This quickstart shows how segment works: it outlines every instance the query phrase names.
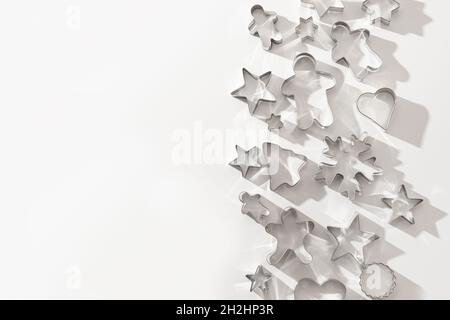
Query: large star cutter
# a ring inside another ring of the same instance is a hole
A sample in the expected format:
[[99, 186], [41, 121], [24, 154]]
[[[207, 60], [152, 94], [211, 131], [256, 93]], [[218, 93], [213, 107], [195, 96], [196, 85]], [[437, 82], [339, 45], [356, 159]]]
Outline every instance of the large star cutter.
[[356, 216], [349, 227], [347, 228], [327, 227], [328, 230], [333, 236], [336, 240], [338, 244], [333, 254], [332, 259], [334, 261], [348, 254], [349, 254], [361, 265], [365, 265], [365, 254], [364, 250], [366, 246], [380, 238], [376, 234], [368, 232], [361, 231], [360, 226], [359, 216]]
[[334, 119], [328, 100], [327, 92], [336, 86], [336, 81], [332, 74], [316, 70], [316, 60], [310, 53], [300, 53], [294, 61], [294, 69], [295, 75], [284, 81], [281, 89], [283, 94], [289, 98], [294, 100], [297, 108], [297, 125], [300, 129], [305, 130], [309, 128], [315, 123], [321, 128], [325, 128], [329, 126], [333, 123]]
[[277, 239], [277, 245], [275, 251], [269, 256], [269, 262], [273, 265], [277, 264], [285, 258], [289, 252], [293, 252], [302, 262], [306, 264], [311, 263], [312, 257], [310, 253], [306, 249], [304, 245], [304, 239], [314, 228], [314, 223], [310, 221], [297, 222], [298, 216], [295, 209], [286, 209], [281, 215], [281, 224], [268, 224], [265, 231]]
[[337, 177], [343, 178], [339, 183], [338, 191], [353, 201], [357, 193], [361, 192], [360, 183], [357, 178], [361, 176], [370, 182], [374, 180], [375, 176], [382, 174], [382, 170], [374, 165], [376, 159], [373, 157], [366, 159], [365, 154], [372, 149], [366, 138], [364, 141], [360, 140], [353, 135], [350, 142], [344, 142], [340, 136], [334, 141], [330, 138], [326, 136], [325, 140], [327, 147], [324, 152], [324, 155], [329, 158], [329, 161], [320, 163], [320, 171], [316, 177], [317, 181], [324, 181], [326, 185], [331, 185]]
[[258, 289], [264, 292], [268, 291], [268, 283], [272, 278], [272, 274], [263, 267], [261, 265], [259, 266], [258, 266], [256, 271], [255, 274], [247, 274], [246, 277], [251, 281], [251, 285], [250, 290], [252, 292]]
[[243, 71], [244, 85], [231, 93], [232, 96], [248, 104], [249, 111], [251, 115], [253, 115], [260, 103], [266, 102], [269, 103], [273, 103], [277, 101], [274, 95], [268, 88], [268, 87], [272, 74], [271, 72], [264, 73], [263, 75], [259, 76], [254, 75], [244, 68]]
[[386, 25], [389, 25], [392, 19], [392, 14], [396, 12], [400, 9], [400, 3], [396, 1], [392, 0], [367, 0], [362, 3], [362, 9], [370, 15], [370, 19], [372, 23], [379, 21]]
[[274, 44], [282, 44], [282, 34], [278, 30], [276, 26], [278, 19], [277, 13], [265, 11], [261, 5], [256, 5], [251, 8], [251, 13], [254, 19], [253, 19], [248, 28], [251, 35], [259, 37], [265, 50], [270, 50]]
[[393, 213], [391, 220], [391, 222], [401, 217], [407, 221], [411, 224], [415, 223], [414, 217], [412, 211], [419, 205], [423, 202], [423, 199], [414, 198], [410, 198], [407, 193], [406, 186], [402, 185], [398, 193], [392, 198], [383, 198], [382, 200], [386, 205], [392, 209]]
[[248, 171], [252, 168], [261, 168], [260, 159], [260, 150], [256, 147], [251, 148], [247, 151], [240, 147], [241, 146], [236, 145], [237, 157], [236, 159], [229, 163], [229, 165], [241, 171], [242, 177], [246, 178]]

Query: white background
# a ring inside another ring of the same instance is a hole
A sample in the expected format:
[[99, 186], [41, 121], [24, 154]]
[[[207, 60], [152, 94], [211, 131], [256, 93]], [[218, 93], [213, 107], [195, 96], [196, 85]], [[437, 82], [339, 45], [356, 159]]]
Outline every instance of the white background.
[[[244, 275], [255, 270], [257, 265], [264, 262], [270, 237], [251, 220], [240, 214], [239, 192], [252, 187], [240, 178], [239, 172], [226, 165], [233, 157], [234, 143], [249, 147], [254, 143], [243, 138], [227, 138], [226, 133], [242, 130], [265, 130], [265, 125], [249, 116], [245, 105], [228, 94], [242, 83], [241, 68], [246, 67], [258, 74], [271, 70], [283, 78], [291, 74], [291, 60], [262, 50], [258, 39], [250, 36], [247, 29], [252, 1], [231, 0], [227, 1], [62, 0], [28, 1], [2, 1], [0, 7], [0, 298], [255, 298]], [[400, 162], [397, 167], [416, 192], [427, 199], [428, 204], [419, 212], [414, 233], [387, 226], [386, 238], [404, 253], [389, 260], [390, 265], [420, 289], [420, 298], [449, 298], [450, 268], [449, 171], [446, 162], [450, 113], [448, 95], [450, 3], [444, 0], [400, 0], [402, 7], [389, 28], [375, 29], [374, 34], [389, 41], [386, 49], [378, 48], [382, 57], [388, 57], [377, 79], [385, 79], [398, 95], [417, 107], [412, 115], [407, 108], [399, 109], [393, 123], [403, 131], [389, 138], [395, 144]], [[193, 140], [192, 153], [198, 155], [209, 142], [219, 140], [226, 154], [215, 164], [201, 156], [191, 163], [180, 164], [173, 161], [174, 135], [189, 132]], [[260, 4], [293, 22], [304, 12], [299, 0], [265, 1]], [[317, 58], [329, 63], [329, 53], [324, 51]], [[403, 298], [418, 298], [403, 287]], [[312, 141], [313, 145], [320, 150], [322, 144]], [[349, 79], [348, 70], [340, 68]], [[407, 139], [398, 139], [406, 132]]]

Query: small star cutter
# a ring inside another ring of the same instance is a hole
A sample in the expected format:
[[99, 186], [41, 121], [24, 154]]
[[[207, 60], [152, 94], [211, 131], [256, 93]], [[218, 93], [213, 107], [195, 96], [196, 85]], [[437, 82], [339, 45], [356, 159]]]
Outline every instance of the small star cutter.
[[331, 30], [331, 37], [334, 42], [332, 49], [332, 59], [337, 63], [349, 67], [357, 79], [361, 80], [365, 78], [369, 73], [378, 71], [381, 67], [383, 63], [381, 59], [369, 46], [368, 41], [370, 34], [369, 30], [365, 29], [360, 29], [352, 30], [346, 22], [340, 21], [334, 23]]
[[261, 38], [260, 39], [264, 50], [268, 51], [272, 49], [273, 44], [281, 44], [283, 40], [281, 32], [277, 29], [276, 24], [278, 20], [278, 15], [274, 12], [265, 11], [261, 5], [256, 5], [251, 8], [251, 14], [254, 18], [250, 24], [248, 28], [251, 35]]
[[314, 41], [314, 37], [316, 32], [318, 28], [318, 25], [314, 23], [313, 18], [311, 15], [309, 18], [305, 19], [301, 17], [300, 18], [300, 22], [298, 26], [296, 26], [295, 31], [298, 36], [303, 40], [307, 40]]
[[367, 0], [362, 3], [362, 10], [369, 14], [372, 25], [378, 21], [388, 26], [392, 20], [392, 14], [400, 10], [400, 3], [394, 0]]
[[360, 224], [359, 215], [356, 216], [348, 228], [327, 227], [328, 230], [337, 242], [337, 246], [333, 253], [332, 261], [336, 261], [346, 255], [351, 255], [360, 266], [365, 266], [365, 254], [364, 250], [366, 246], [375, 241], [379, 239], [379, 236], [373, 233], [361, 231]]
[[247, 69], [243, 68], [244, 85], [237, 89], [232, 92], [231, 95], [236, 98], [248, 104], [249, 111], [252, 116], [260, 104], [264, 102], [269, 103], [275, 103], [276, 99], [274, 95], [268, 88], [268, 86], [272, 76], [272, 72], [267, 72], [261, 75], [262, 76], [257, 76], [248, 71]]
[[305, 5], [309, 7], [315, 8], [319, 16], [322, 17], [328, 12], [343, 12], [344, 10], [344, 5], [341, 0], [301, 0], [301, 2]]
[[260, 152], [259, 148], [255, 147], [248, 150], [247, 151], [238, 145], [236, 145], [237, 158], [230, 162], [229, 165], [239, 170], [244, 178], [247, 176], [248, 172], [251, 168], [261, 168], [260, 157]]
[[282, 123], [281, 116], [279, 115], [271, 114], [270, 118], [266, 119], [266, 122], [268, 126], [268, 130], [270, 131], [279, 130], [283, 128], [284, 126], [283, 121]]
[[263, 293], [267, 292], [269, 288], [268, 284], [272, 279], [272, 274], [262, 266], [260, 265], [259, 265], [256, 270], [257, 271], [253, 274], [248, 274], [247, 273], [246, 278], [250, 280], [251, 282], [250, 292], [254, 292], [257, 289], [261, 290]]
[[271, 235], [275, 238], [277, 243], [275, 251], [271, 253], [268, 260], [270, 264], [275, 265], [279, 263], [286, 258], [289, 253], [292, 252], [299, 258], [302, 263], [307, 264], [311, 263], [313, 258], [304, 245], [304, 239], [314, 230], [314, 223], [311, 221], [306, 221], [298, 222], [298, 214], [296, 210], [292, 208], [286, 208], [281, 214], [281, 223], [269, 223], [265, 228], [267, 233]]
[[297, 112], [297, 126], [303, 130], [307, 130], [315, 123], [322, 129], [330, 126], [334, 121], [334, 117], [328, 99], [328, 92], [336, 86], [336, 80], [332, 74], [317, 70], [317, 63], [315, 57], [308, 53], [301, 53], [295, 58], [293, 70], [295, 74], [283, 82], [281, 89], [283, 95], [295, 101]]
[[413, 214], [413, 210], [425, 200], [418, 198], [410, 198], [408, 195], [407, 190], [405, 185], [402, 185], [399, 191], [394, 197], [390, 198], [383, 198], [382, 200], [388, 207], [392, 209], [393, 213], [392, 215], [391, 222], [401, 217], [407, 221], [411, 224], [415, 224], [415, 220]]

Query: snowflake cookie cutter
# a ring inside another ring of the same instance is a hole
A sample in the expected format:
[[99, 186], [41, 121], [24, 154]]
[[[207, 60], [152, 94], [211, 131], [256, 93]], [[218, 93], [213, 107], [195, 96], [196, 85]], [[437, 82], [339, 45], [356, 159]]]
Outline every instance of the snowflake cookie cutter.
[[376, 72], [382, 67], [382, 60], [369, 46], [368, 41], [370, 34], [369, 30], [365, 29], [360, 29], [352, 30], [348, 24], [342, 21], [334, 23], [331, 30], [331, 38], [333, 39], [334, 43], [332, 50], [332, 58], [335, 62], [343, 65], [349, 67], [355, 76], [360, 80], [367, 76], [371, 72]]
[[360, 279], [360, 284], [361, 290], [364, 294], [370, 298], [375, 300], [379, 300], [387, 298], [391, 296], [394, 292], [397, 285], [396, 282], [396, 276], [394, 272], [390, 267], [385, 264], [381, 263], [372, 263], [364, 266], [361, 272]]
[[270, 264], [275, 265], [279, 263], [288, 256], [291, 251], [299, 258], [302, 263], [307, 264], [311, 263], [313, 258], [304, 245], [304, 239], [311, 233], [314, 228], [314, 223], [311, 221], [299, 221], [297, 211], [293, 208], [286, 208], [281, 214], [281, 223], [270, 223], [265, 228], [267, 233], [273, 236], [277, 242], [275, 251], [271, 253], [268, 259]]
[[345, 285], [341, 282], [337, 280], [332, 279], [325, 281], [320, 284], [310, 278], [304, 278], [299, 281], [296, 286], [294, 290], [294, 300], [345, 300], [347, 290]]
[[334, 88], [336, 84], [336, 80], [332, 74], [317, 70], [317, 63], [314, 57], [308, 53], [301, 53], [294, 59], [294, 75], [283, 82], [281, 89], [283, 94], [287, 97], [294, 100], [297, 108], [297, 125], [300, 129], [305, 130], [310, 128], [315, 123], [322, 128], [329, 127], [334, 121], [334, 117], [328, 101], [328, 91]]
[[344, 11], [344, 5], [341, 0], [301, 0], [302, 3], [307, 6], [313, 8], [315, 8], [317, 12], [320, 17], [324, 16], [327, 12], [335, 12], [339, 13]]
[[329, 136], [324, 139], [327, 147], [324, 151], [324, 155], [331, 161], [325, 162], [321, 162], [319, 166], [320, 170], [316, 177], [316, 181], [323, 181], [326, 185], [330, 186], [336, 178], [342, 178], [339, 182], [338, 191], [342, 194], [346, 196], [351, 200], [355, 199], [357, 193], [361, 193], [360, 181], [358, 181], [359, 177], [363, 177], [369, 182], [373, 181], [375, 176], [383, 174], [382, 169], [375, 166], [376, 157], [371, 157], [367, 158], [365, 157], [371, 150], [371, 145], [366, 138], [362, 140], [353, 135], [350, 141], [345, 141], [340, 137], [333, 141]]
[[278, 20], [278, 15], [274, 12], [265, 11], [261, 5], [254, 5], [251, 9], [251, 14], [254, 18], [248, 27], [250, 34], [254, 36], [259, 37], [262, 43], [264, 50], [271, 50], [273, 44], [281, 44], [283, 39], [281, 32], [277, 29], [276, 24]]
[[242, 69], [244, 81], [244, 85], [237, 89], [232, 92], [231, 95], [236, 98], [248, 104], [249, 111], [252, 116], [260, 104], [265, 102], [268, 103], [275, 103], [276, 101], [275, 95], [268, 89], [268, 86], [272, 76], [272, 74], [270, 71], [265, 73], [260, 76], [257, 76], [248, 71], [248, 70], [244, 68]]
[[380, 21], [385, 25], [389, 25], [392, 19], [392, 14], [396, 12], [400, 9], [400, 3], [394, 0], [367, 0], [362, 3], [362, 10], [369, 14], [372, 23], [377, 23], [375, 22]]
[[356, 103], [359, 113], [366, 117], [386, 131], [389, 127], [390, 123], [395, 110], [396, 102], [397, 98], [395, 92], [388, 88], [382, 88], [373, 93], [367, 92], [359, 96]]

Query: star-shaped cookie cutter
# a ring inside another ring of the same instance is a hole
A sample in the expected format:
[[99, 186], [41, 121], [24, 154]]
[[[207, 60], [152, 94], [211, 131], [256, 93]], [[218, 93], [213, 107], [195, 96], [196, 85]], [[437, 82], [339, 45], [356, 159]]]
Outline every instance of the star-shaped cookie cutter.
[[250, 168], [261, 168], [260, 159], [260, 151], [256, 146], [246, 151], [242, 148], [240, 146], [236, 145], [237, 158], [230, 162], [229, 165], [241, 171], [243, 177], [245, 178]]
[[283, 39], [281, 32], [277, 29], [276, 24], [278, 20], [278, 15], [274, 12], [265, 11], [261, 5], [256, 5], [251, 8], [251, 13], [254, 19], [253, 19], [248, 28], [251, 35], [255, 36], [260, 38], [262, 45], [265, 50], [270, 50], [274, 44], [281, 44]]
[[364, 248], [371, 243], [379, 239], [379, 236], [373, 233], [361, 231], [360, 227], [359, 214], [354, 219], [351, 224], [348, 228], [341, 228], [333, 227], [329, 226], [327, 229], [333, 236], [336, 240], [338, 244], [333, 254], [332, 259], [334, 261], [348, 254], [352, 256], [359, 264], [364, 266], [365, 262], [365, 257]]
[[250, 293], [258, 289], [264, 292], [268, 291], [268, 283], [272, 278], [272, 274], [263, 267], [263, 266], [259, 265], [256, 270], [255, 274], [247, 274], [245, 277], [251, 281]]
[[383, 198], [382, 200], [388, 207], [392, 209], [393, 215], [391, 221], [393, 221], [401, 217], [407, 221], [411, 224], [415, 223], [414, 217], [412, 211], [425, 200], [421, 199], [415, 198], [410, 198], [407, 193], [406, 186], [402, 185], [398, 193], [392, 198]]
[[249, 111], [251, 115], [253, 115], [260, 103], [266, 102], [269, 103], [273, 103], [277, 101], [274, 95], [268, 88], [268, 86], [272, 76], [272, 72], [267, 72], [261, 75], [262, 76], [257, 76], [248, 71], [247, 69], [243, 68], [244, 85], [231, 93], [232, 96], [248, 104]]
[[300, 22], [298, 26], [296, 26], [295, 30], [297, 35], [303, 40], [309, 40], [314, 41], [314, 37], [315, 33], [319, 26], [315, 24], [312, 16], [306, 19], [300, 17]]
[[375, 22], [380, 21], [385, 25], [389, 25], [392, 19], [392, 14], [396, 12], [400, 9], [400, 3], [394, 0], [367, 0], [362, 3], [362, 9], [369, 14], [372, 23], [377, 23]]

